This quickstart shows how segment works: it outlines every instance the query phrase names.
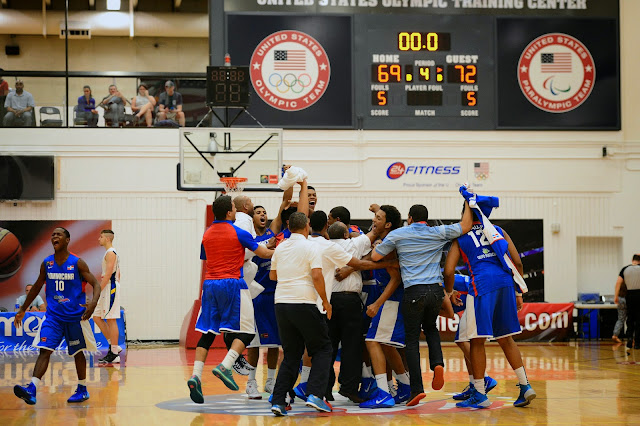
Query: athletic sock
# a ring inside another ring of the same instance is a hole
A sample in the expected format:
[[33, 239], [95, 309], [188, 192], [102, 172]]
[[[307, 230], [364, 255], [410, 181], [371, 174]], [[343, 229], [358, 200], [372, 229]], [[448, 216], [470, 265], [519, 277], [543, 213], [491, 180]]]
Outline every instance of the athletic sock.
[[237, 359], [238, 359], [239, 355], [240, 354], [235, 351], [236, 350], [230, 349], [227, 354], [223, 360], [221, 364], [228, 370], [230, 370]]
[[194, 361], [193, 373], [191, 374], [194, 376], [198, 376], [196, 377], [201, 378], [204, 365], [204, 362], [202, 361]]
[[407, 373], [406, 372], [401, 374], [396, 374], [396, 380], [400, 383], [406, 385], [410, 385], [410, 379]]
[[523, 366], [516, 369], [514, 371], [518, 378], [519, 382], [521, 385], [525, 385], [529, 384], [529, 382], [524, 368]]
[[474, 386], [476, 390], [477, 391], [482, 394], [485, 395], [486, 393], [485, 391], [484, 378], [480, 378], [482, 379], [474, 379]]
[[32, 383], [37, 387], [38, 387], [41, 382], [41, 379], [39, 379], [36, 377], [32, 377], [31, 382]]
[[255, 367], [249, 371], [248, 380], [255, 380], [256, 378], [257, 367], [256, 369]]
[[275, 379], [276, 375], [276, 369], [269, 369], [268, 367], [268, 372], [267, 379]]
[[82, 380], [80, 380], [78, 381], [78, 385], [86, 387], [86, 379]]
[[302, 369], [300, 377], [300, 384], [305, 383], [308, 381], [309, 376], [311, 369], [311, 367], [303, 366]]
[[469, 382], [472, 386], [474, 383], [474, 379], [473, 375], [470, 374], [469, 377]]
[[387, 393], [390, 393], [386, 375], [386, 373], [384, 374], [376, 375], [375, 378], [378, 388]]
[[367, 366], [364, 362], [362, 365], [362, 378], [372, 378], [374, 377], [371, 369], [371, 366]]
[[119, 346], [117, 345], [110, 345], [110, 349], [112, 353], [117, 354], [120, 352]]

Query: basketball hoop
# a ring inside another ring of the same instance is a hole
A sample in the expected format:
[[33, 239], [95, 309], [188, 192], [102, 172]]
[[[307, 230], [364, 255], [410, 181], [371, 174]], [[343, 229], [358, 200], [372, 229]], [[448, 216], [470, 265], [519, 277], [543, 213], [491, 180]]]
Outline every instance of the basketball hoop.
[[241, 193], [244, 189], [244, 187], [248, 179], [244, 177], [235, 177], [229, 176], [231, 177], [221, 177], [220, 180], [224, 185], [225, 188], [224, 193], [229, 195], [233, 197]]

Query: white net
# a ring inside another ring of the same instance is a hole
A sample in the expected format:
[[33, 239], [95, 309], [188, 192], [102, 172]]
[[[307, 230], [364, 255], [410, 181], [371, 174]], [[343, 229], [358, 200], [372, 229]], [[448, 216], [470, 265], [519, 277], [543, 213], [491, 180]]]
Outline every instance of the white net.
[[223, 177], [219, 179], [224, 184], [224, 193], [234, 197], [241, 193], [242, 193], [247, 182], [247, 178], [239, 177]]

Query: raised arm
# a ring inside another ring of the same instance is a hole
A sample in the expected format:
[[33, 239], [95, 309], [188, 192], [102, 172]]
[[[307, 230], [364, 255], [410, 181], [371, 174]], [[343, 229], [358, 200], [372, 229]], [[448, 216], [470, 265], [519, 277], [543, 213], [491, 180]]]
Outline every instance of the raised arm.
[[309, 216], [309, 211], [308, 190], [308, 186], [307, 181], [305, 178], [300, 184], [301, 188], [300, 193], [298, 205], [298, 212], [304, 213], [307, 216]]
[[282, 227], [282, 222], [281, 215], [284, 210], [290, 206], [293, 195], [293, 187], [292, 187], [284, 191], [282, 201], [280, 205], [278, 213], [276, 217], [272, 221], [270, 225], [270, 229], [276, 234], [280, 232]]
[[42, 262], [39, 275], [36, 281], [27, 295], [25, 301], [16, 314], [14, 320], [14, 324], [16, 328], [20, 328], [22, 324], [22, 320], [24, 316], [26, 311], [41, 290], [46, 280], [45, 264]]
[[445, 261], [444, 272], [444, 278], [445, 290], [449, 298], [452, 293], [455, 281], [455, 269], [459, 261], [460, 257], [459, 245], [457, 240], [453, 240], [452, 244], [449, 250]]
[[459, 222], [462, 228], [462, 234], [465, 234], [471, 230], [473, 222], [473, 214], [469, 205], [467, 201], [465, 200], [463, 216], [460, 222]]

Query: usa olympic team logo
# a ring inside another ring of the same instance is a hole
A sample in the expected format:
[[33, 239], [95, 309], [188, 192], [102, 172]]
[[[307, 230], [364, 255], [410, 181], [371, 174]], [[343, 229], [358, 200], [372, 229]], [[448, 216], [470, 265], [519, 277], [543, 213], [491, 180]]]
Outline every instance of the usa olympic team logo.
[[387, 177], [392, 180], [400, 178], [404, 173], [406, 169], [405, 165], [401, 162], [395, 162], [388, 167], [387, 172]]
[[264, 102], [277, 109], [285, 111], [296, 111], [305, 109], [317, 102], [326, 92], [330, 77], [330, 65], [328, 56], [323, 47], [312, 37], [302, 32], [293, 30], [287, 30], [274, 33], [262, 40], [253, 52], [250, 63], [251, 79], [254, 89]]
[[532, 41], [524, 50], [518, 63], [518, 82], [525, 97], [534, 105], [541, 110], [552, 113], [562, 113], [570, 111], [582, 105], [589, 98], [594, 86], [596, 73], [594, 60], [586, 46], [578, 40], [570, 35], [559, 33], [550, 33], [541, 36]]

